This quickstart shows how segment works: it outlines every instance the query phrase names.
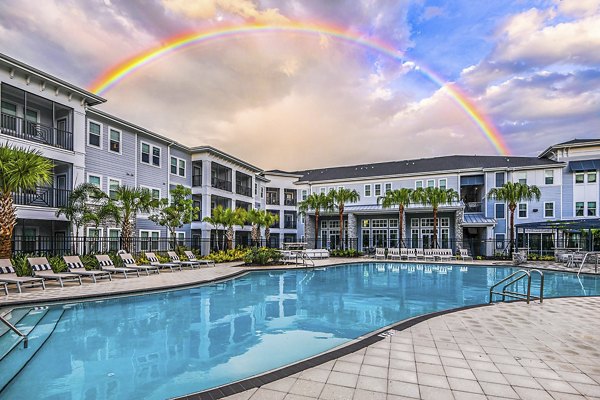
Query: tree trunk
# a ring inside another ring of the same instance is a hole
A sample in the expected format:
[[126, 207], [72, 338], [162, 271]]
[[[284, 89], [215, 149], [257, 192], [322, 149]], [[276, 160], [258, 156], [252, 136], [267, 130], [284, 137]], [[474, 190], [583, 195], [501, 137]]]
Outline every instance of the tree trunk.
[[339, 214], [340, 230], [340, 247], [343, 251], [344, 247], [344, 233], [343, 214], [344, 208], [343, 204], [342, 204], [339, 209], [340, 210]]
[[226, 234], [228, 243], [228, 249], [233, 249], [234, 230], [233, 227], [228, 227]]
[[17, 222], [16, 213], [16, 209], [13, 203], [12, 193], [4, 193], [0, 199], [0, 258], [12, 258], [12, 239], [14, 228]]
[[123, 250], [124, 250], [128, 253], [130, 253], [132, 248], [132, 241], [133, 229], [131, 221], [128, 219], [124, 219], [122, 225], [122, 234], [121, 232]]
[[516, 208], [516, 204], [509, 204], [510, 216], [510, 238], [509, 251], [509, 255], [511, 258], [514, 250], [515, 239], [514, 230], [514, 213]]
[[270, 228], [271, 227], [267, 226], [265, 228], [265, 233], [266, 247], [271, 247], [270, 244]]
[[433, 248], [437, 248], [438, 247], [437, 242], [437, 207], [434, 207], [433, 210]]
[[319, 248], [318, 247], [318, 240], [319, 234], [318, 236], [319, 230], [319, 214], [318, 210], [315, 210], [315, 249]]
[[257, 224], [252, 224], [251, 236], [255, 246], [258, 246], [259, 239], [259, 229]]
[[399, 205], [399, 240], [398, 247], [402, 249], [403, 241], [403, 235], [404, 211], [404, 207], [403, 205]]

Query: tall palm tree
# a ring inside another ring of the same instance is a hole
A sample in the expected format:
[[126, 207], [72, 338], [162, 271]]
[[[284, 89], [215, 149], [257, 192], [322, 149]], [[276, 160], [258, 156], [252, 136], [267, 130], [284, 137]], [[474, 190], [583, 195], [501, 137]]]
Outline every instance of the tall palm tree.
[[431, 206], [433, 210], [433, 246], [438, 248], [437, 221], [437, 214], [439, 206], [449, 204], [458, 199], [460, 195], [453, 189], [442, 189], [438, 187], [428, 187], [426, 188], [420, 188], [415, 191], [413, 196], [415, 201], [425, 205]]
[[510, 242], [509, 247], [510, 255], [512, 255], [515, 242], [514, 227], [514, 213], [519, 202], [535, 200], [539, 201], [541, 194], [540, 190], [537, 186], [520, 183], [506, 182], [502, 187], [496, 188], [492, 188], [488, 193], [488, 197], [506, 203], [510, 212]]
[[398, 205], [399, 211], [399, 247], [402, 247], [403, 243], [403, 232], [405, 211], [405, 207], [411, 204], [414, 190], [409, 188], [402, 188], [390, 191], [389, 191], [383, 196], [378, 197], [377, 202], [381, 202], [383, 208], [391, 208]]
[[224, 227], [226, 231], [226, 236], [228, 243], [228, 248], [231, 249], [233, 248], [234, 233], [234, 227], [237, 226], [243, 227], [247, 220], [247, 211], [242, 208], [237, 208], [234, 210], [228, 208], [223, 211], [221, 222]]
[[347, 189], [342, 187], [336, 190], [331, 190], [329, 194], [331, 201], [338, 210], [339, 215], [340, 233], [340, 242], [341, 248], [344, 248], [344, 235], [343, 237], [344, 230], [343, 215], [346, 202], [347, 203], [354, 203], [359, 201], [360, 197], [359, 193], [355, 190]]
[[333, 208], [331, 197], [323, 193], [312, 193], [303, 201], [298, 204], [299, 211], [306, 216], [309, 210], [314, 210], [315, 214], [315, 248], [319, 247], [318, 246], [319, 228], [319, 219], [321, 211], [331, 211]]
[[248, 211], [247, 216], [247, 221], [252, 224], [251, 237], [252, 241], [256, 247], [260, 243], [261, 233], [261, 227], [264, 226], [263, 210], [251, 209], [253, 210]]
[[28, 190], [34, 190], [38, 185], [49, 184], [52, 180], [52, 173], [53, 165], [52, 161], [42, 156], [41, 152], [31, 149], [27, 149], [14, 146], [5, 145], [0, 147], [0, 258], [10, 258], [12, 254], [12, 236], [17, 222], [16, 207], [14, 206], [13, 193]]
[[72, 223], [75, 237], [78, 237], [79, 233], [81, 227], [89, 223], [100, 224], [100, 219], [97, 210], [92, 203], [106, 197], [105, 193], [95, 185], [88, 183], [84, 183], [77, 186], [71, 193], [66, 203], [57, 210], [56, 215], [58, 217], [64, 215], [66, 219]]
[[214, 226], [216, 231], [217, 249], [221, 250], [220, 249], [219, 230], [219, 226], [223, 226], [225, 210], [220, 204], [211, 210], [211, 215], [203, 218], [203, 222], [207, 222]]
[[265, 240], [268, 246], [270, 246], [270, 232], [271, 226], [272, 226], [279, 221], [279, 215], [277, 214], [272, 213], [265, 210], [262, 210], [262, 220], [265, 227]]
[[112, 218], [116, 224], [121, 224], [121, 236], [123, 249], [129, 253], [132, 249], [132, 241], [134, 233], [137, 216], [138, 213], [149, 213], [158, 207], [159, 200], [152, 197], [152, 193], [147, 189], [143, 188], [137, 188], [126, 186], [119, 186], [116, 191], [115, 197], [105, 202], [98, 212], [105, 218]]

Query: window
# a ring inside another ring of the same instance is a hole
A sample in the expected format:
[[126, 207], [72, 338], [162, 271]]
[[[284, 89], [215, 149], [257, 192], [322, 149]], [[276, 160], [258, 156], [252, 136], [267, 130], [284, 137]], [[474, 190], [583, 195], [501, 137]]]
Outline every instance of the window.
[[158, 250], [158, 241], [160, 237], [160, 231], [140, 230], [140, 236], [141, 240], [140, 243], [140, 247], [142, 251], [151, 251]]
[[185, 246], [185, 232], [175, 232], [175, 236], [178, 246]]
[[366, 219], [362, 220], [362, 227], [365, 228], [369, 228], [370, 226], [370, 221], [369, 219]]
[[500, 203], [496, 203], [495, 206], [495, 218], [500, 219], [504, 219], [505, 217], [505, 204]]
[[591, 171], [587, 173], [587, 182], [590, 183], [595, 183], [597, 180], [597, 172], [595, 171]]
[[326, 187], [321, 187], [320, 189], [320, 193], [323, 194], [327, 193], [326, 192]]
[[423, 181], [421, 180], [417, 180], [415, 183], [415, 189], [423, 188]]
[[176, 157], [171, 157], [170, 169], [170, 173], [174, 175], [179, 175], [177, 176], [185, 177], [186, 161], [182, 159], [180, 159]]
[[390, 219], [389, 222], [389, 228], [398, 228], [398, 219]]
[[523, 184], [527, 184], [527, 173], [525, 172], [519, 172], [516, 174], [517, 182]]
[[527, 218], [527, 204], [525, 203], [522, 203], [518, 204], [518, 218]]
[[447, 179], [439, 179], [438, 184], [440, 189], [445, 190], [447, 189]]
[[495, 233], [496, 245], [496, 249], [499, 250], [503, 250], [505, 247], [505, 234], [503, 233], [497, 233], [496, 235]]
[[579, 217], [580, 216], [584, 216], [584, 202], [576, 202], [575, 205], [575, 215]]
[[260, 197], [263, 198], [264, 198], [264, 187], [261, 187], [260, 190]]
[[550, 185], [554, 184], [554, 171], [552, 170], [545, 170], [545, 183], [546, 185]]
[[88, 121], [88, 145], [95, 147], [101, 148], [101, 133], [102, 125], [98, 123], [92, 121]]
[[427, 187], [431, 187], [431, 188], [435, 187], [435, 181], [434, 179], [431, 179], [427, 180]]
[[100, 240], [103, 236], [103, 228], [97, 228], [87, 227], [87, 250], [92, 253], [101, 251]]
[[374, 187], [374, 192], [375, 196], [381, 196], [381, 184], [375, 184]]
[[159, 147], [155, 146], [142, 142], [141, 145], [141, 162], [147, 164], [155, 166], [160, 167], [160, 162], [161, 150]]
[[392, 184], [390, 183], [386, 183], [385, 186], [385, 194], [386, 194], [392, 191]]
[[505, 181], [505, 173], [503, 172], [496, 172], [495, 175], [495, 187], [501, 187], [504, 185]]
[[302, 189], [301, 195], [302, 201], [306, 200], [308, 196], [308, 192], [305, 188], [303, 191]]
[[142, 186], [140, 187], [147, 190], [151, 193], [152, 199], [156, 200], [160, 200], [161, 196], [161, 191], [159, 190], [161, 189]]
[[575, 176], [575, 183], [578, 184], [584, 183], [585, 174], [583, 173], [576, 173]]
[[120, 185], [121, 185], [121, 181], [116, 179], [108, 178], [108, 192], [109, 196], [111, 199], [115, 199], [117, 194], [117, 191]]
[[254, 193], [255, 196], [258, 195], [258, 184], [256, 183], [255, 182]]
[[7, 101], [2, 101], [1, 104], [1, 113], [16, 117], [17, 115], [17, 105], [13, 103], [5, 102]]
[[547, 218], [554, 218], [554, 202], [548, 202], [544, 203], [544, 217]]
[[101, 177], [96, 175], [93, 175], [89, 174], [88, 177], [88, 183], [92, 184], [98, 187], [99, 188], [101, 188]]
[[587, 205], [587, 216], [596, 216], [596, 202], [588, 202]]
[[109, 128], [109, 151], [121, 154], [121, 131], [111, 128]]
[[108, 248], [109, 252], [116, 252], [121, 248], [120, 241], [120, 234], [121, 230], [116, 228], [109, 228], [108, 231]]
[[364, 196], [366, 197], [370, 197], [371, 195], [371, 185], [369, 184], [365, 184], [364, 187]]

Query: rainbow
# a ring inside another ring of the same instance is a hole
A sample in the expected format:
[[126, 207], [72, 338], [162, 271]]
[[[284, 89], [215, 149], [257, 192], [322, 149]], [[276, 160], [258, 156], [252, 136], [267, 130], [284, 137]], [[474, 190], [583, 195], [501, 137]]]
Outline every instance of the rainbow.
[[[160, 46], [149, 49], [105, 71], [90, 85], [90, 91], [99, 95], [104, 94], [124, 79], [152, 62], [184, 48], [205, 43], [227, 40], [229, 38], [252, 34], [297, 34], [325, 36], [344, 42], [370, 49], [400, 61], [406, 60], [405, 56], [399, 52], [391, 45], [376, 38], [366, 38], [360, 34], [327, 24], [310, 24], [293, 23], [284, 25], [257, 25], [253, 24], [230, 26], [224, 26], [203, 31], [183, 34], [166, 39]], [[426, 67], [415, 63], [416, 67], [421, 73], [443, 89], [448, 95], [465, 113], [474, 123], [498, 152], [503, 155], [509, 155], [510, 151], [499, 131], [494, 125], [476, 106], [473, 102], [457, 85], [447, 82], [433, 71]]]

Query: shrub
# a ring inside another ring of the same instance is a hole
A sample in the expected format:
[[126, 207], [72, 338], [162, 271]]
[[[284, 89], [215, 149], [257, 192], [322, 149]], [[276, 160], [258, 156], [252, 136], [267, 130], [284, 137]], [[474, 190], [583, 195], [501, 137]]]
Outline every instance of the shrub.
[[248, 251], [244, 258], [245, 265], [259, 265], [261, 266], [273, 264], [278, 264], [282, 257], [282, 253], [277, 249], [263, 247], [259, 248], [253, 248]]
[[32, 271], [27, 261], [28, 257], [34, 256], [30, 254], [16, 254], [12, 259], [12, 263], [18, 276], [32, 276]]
[[210, 253], [209, 255], [204, 258], [212, 260], [216, 263], [239, 261], [245, 260], [243, 259], [250, 250], [244, 249], [229, 249]]
[[330, 251], [330, 256], [333, 257], [346, 257], [351, 258], [358, 257], [363, 254], [361, 253], [355, 249], [348, 249], [344, 250], [340, 249], [338, 249]]

